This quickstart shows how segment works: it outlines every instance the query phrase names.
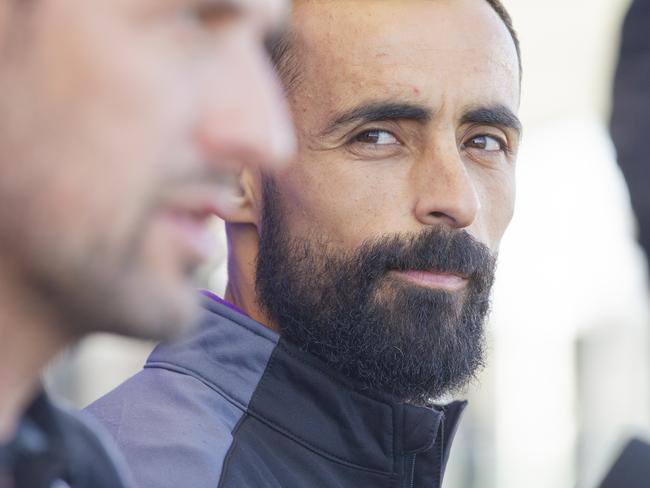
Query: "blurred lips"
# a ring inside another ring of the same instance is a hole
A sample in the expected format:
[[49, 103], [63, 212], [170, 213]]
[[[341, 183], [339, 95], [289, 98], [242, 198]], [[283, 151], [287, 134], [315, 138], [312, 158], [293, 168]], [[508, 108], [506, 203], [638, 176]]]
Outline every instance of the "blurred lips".
[[193, 212], [174, 209], [163, 213], [165, 219], [174, 229], [175, 236], [181, 244], [185, 251], [198, 261], [203, 261], [210, 257], [214, 251], [215, 241], [209, 228], [208, 221], [211, 214], [206, 212], [192, 211]]
[[159, 214], [163, 222], [171, 227], [171, 238], [182, 248], [182, 252], [198, 263], [207, 259], [215, 252], [216, 239], [214, 233], [209, 224], [212, 217], [216, 215], [219, 207], [218, 202], [219, 188], [211, 185], [196, 185], [176, 192], [169, 198], [164, 203]]
[[433, 288], [452, 290], [459, 290], [463, 288], [467, 285], [468, 279], [462, 275], [451, 273], [438, 272], [433, 270], [408, 270], [404, 271], [392, 271], [399, 277], [418, 285]]

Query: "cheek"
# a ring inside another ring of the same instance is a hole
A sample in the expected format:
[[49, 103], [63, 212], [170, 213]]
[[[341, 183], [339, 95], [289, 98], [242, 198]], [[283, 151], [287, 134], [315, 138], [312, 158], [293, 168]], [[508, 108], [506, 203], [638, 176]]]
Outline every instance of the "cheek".
[[311, 163], [307, 168], [311, 171], [301, 171], [305, 166], [289, 169], [278, 188], [283, 197], [283, 203], [292, 231], [302, 235], [313, 233], [323, 235], [334, 245], [346, 248], [356, 248], [370, 237], [392, 233], [412, 231], [414, 219], [411, 214], [406, 179], [407, 167], [403, 177], [395, 172], [395, 165], [375, 162], [350, 161], [343, 165], [320, 161]]
[[502, 238], [513, 216], [515, 199], [515, 185], [514, 170], [508, 169], [503, 171], [491, 170], [481, 170], [478, 186], [479, 196], [481, 203], [481, 211], [477, 225], [479, 229], [479, 238], [493, 249], [497, 249]]
[[[8, 195], [0, 201], [11, 203], [44, 242], [65, 242], [72, 255], [93, 246], [118, 252], [137, 230], [163, 180], [188, 169], [196, 159], [192, 157], [191, 123], [195, 116], [191, 102], [196, 98], [191, 74], [184, 70], [181, 61], [153, 41], [148, 42], [135, 32], [86, 12], [88, 22], [79, 21], [61, 30], [60, 25], [68, 25], [65, 13], [77, 18], [77, 13], [53, 11], [62, 2], [43, 2], [52, 7], [52, 13], [44, 9], [39, 19], [39, 35], [25, 52], [11, 80], [14, 91], [21, 95], [20, 111], [13, 121], [11, 134], [1, 136], [3, 150], [15, 156], [14, 199]], [[18, 106], [11, 99], [3, 100], [1, 105]]]

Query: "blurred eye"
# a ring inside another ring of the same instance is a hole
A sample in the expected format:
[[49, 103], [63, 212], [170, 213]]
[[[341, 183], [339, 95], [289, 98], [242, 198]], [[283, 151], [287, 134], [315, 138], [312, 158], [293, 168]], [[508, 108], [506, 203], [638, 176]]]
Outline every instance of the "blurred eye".
[[195, 3], [191, 8], [190, 15], [195, 22], [206, 28], [212, 28], [220, 26], [236, 18], [240, 12], [233, 3], [225, 1], [214, 0], [212, 1], [204, 1]]
[[472, 148], [479, 149], [490, 152], [494, 152], [505, 151], [507, 148], [507, 144], [501, 139], [497, 137], [488, 135], [481, 135], [470, 138], [463, 146], [467, 148]]
[[365, 144], [386, 145], [396, 145], [400, 144], [396, 137], [390, 132], [384, 130], [372, 129], [374, 130], [369, 130], [357, 135], [352, 141]]

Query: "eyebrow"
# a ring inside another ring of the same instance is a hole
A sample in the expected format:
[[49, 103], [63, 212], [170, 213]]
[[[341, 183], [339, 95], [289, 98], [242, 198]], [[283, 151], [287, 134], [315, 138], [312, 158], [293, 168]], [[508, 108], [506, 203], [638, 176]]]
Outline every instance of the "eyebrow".
[[[363, 104], [336, 115], [334, 119], [326, 128], [322, 135], [328, 135], [352, 123], [363, 124], [372, 122], [396, 120], [409, 120], [422, 123], [428, 123], [433, 117], [433, 111], [427, 107], [419, 104], [406, 102], [394, 102], [390, 101], [380, 102], [375, 101]], [[482, 124], [494, 125], [514, 130], [519, 136], [522, 131], [522, 124], [517, 116], [510, 109], [503, 105], [496, 105], [485, 107], [480, 107], [466, 111], [461, 118], [461, 123]]]
[[489, 107], [481, 107], [465, 112], [461, 118], [461, 123], [494, 125], [514, 130], [519, 136], [522, 131], [522, 124], [516, 115], [509, 109], [501, 104]]
[[422, 123], [428, 122], [432, 119], [433, 113], [429, 108], [413, 103], [384, 101], [386, 102], [371, 102], [363, 104], [338, 114], [333, 118], [334, 120], [326, 126], [323, 134], [327, 135], [353, 123], [365, 123], [394, 120], [409, 120]]

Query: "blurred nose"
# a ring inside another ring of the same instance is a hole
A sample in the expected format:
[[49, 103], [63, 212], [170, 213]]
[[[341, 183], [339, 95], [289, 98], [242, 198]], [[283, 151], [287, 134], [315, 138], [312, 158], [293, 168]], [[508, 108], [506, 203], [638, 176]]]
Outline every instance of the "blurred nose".
[[480, 199], [470, 175], [454, 142], [436, 148], [419, 162], [414, 180], [417, 188], [417, 199], [415, 209], [416, 218], [422, 223], [426, 225], [444, 224], [450, 227], [460, 229], [469, 227], [476, 221], [480, 207]]
[[281, 170], [294, 156], [296, 145], [295, 138], [284, 94], [279, 81], [264, 51], [261, 41], [249, 33], [241, 33], [215, 55], [222, 57], [214, 62], [215, 68], [211, 71], [206, 84], [198, 132], [199, 144], [207, 159], [218, 170], [236, 169], [242, 165], [257, 166], [266, 170]]

